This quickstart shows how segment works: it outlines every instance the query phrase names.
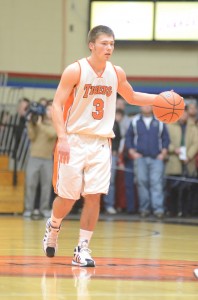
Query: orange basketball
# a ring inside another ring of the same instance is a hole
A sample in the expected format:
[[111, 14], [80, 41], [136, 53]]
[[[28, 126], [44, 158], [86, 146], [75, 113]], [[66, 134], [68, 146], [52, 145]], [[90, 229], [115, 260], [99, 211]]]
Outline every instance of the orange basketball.
[[184, 111], [185, 105], [183, 97], [182, 97], [178, 94], [172, 91], [165, 91], [156, 96], [154, 100], [153, 107], [153, 112], [156, 118], [160, 121], [164, 123], [173, 123], [179, 120], [182, 115]]

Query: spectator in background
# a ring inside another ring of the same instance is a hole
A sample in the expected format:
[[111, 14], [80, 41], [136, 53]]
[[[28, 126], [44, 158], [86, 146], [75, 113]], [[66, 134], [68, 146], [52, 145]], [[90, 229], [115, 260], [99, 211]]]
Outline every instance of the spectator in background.
[[117, 98], [116, 105], [116, 109], [119, 109], [123, 111], [123, 116], [120, 122], [119, 123], [120, 128], [121, 138], [119, 149], [120, 154], [123, 151], [124, 147], [125, 136], [127, 131], [130, 124], [130, 118], [126, 113], [126, 102], [122, 97], [118, 96]]
[[51, 109], [53, 103], [49, 102], [46, 107], [46, 111], [43, 117], [39, 115], [32, 114], [32, 115], [28, 124], [28, 135], [31, 142], [30, 147], [30, 154], [27, 165], [26, 174], [26, 185], [25, 206], [24, 217], [31, 217], [34, 207], [35, 198], [37, 187], [40, 181], [40, 210], [41, 216], [48, 217], [50, 213], [49, 210], [49, 204], [51, 192], [52, 172], [53, 164], [53, 160], [52, 156], [57, 136], [56, 137], [56, 132], [53, 126], [51, 116]]
[[30, 100], [28, 98], [24, 97], [20, 99], [18, 103], [17, 110], [17, 114], [19, 117], [20, 118], [24, 118], [28, 110], [30, 104]]
[[[169, 179], [167, 182], [167, 188], [168, 192], [167, 199], [168, 213], [172, 215], [184, 216], [191, 213], [192, 192], [191, 185], [188, 181], [180, 181], [179, 177], [187, 177], [194, 178], [196, 177], [196, 154], [198, 151], [198, 128], [195, 122], [193, 112], [195, 107], [190, 105], [184, 112], [184, 113], [178, 122], [172, 124], [168, 124], [168, 129], [170, 137], [170, 143], [168, 151], [168, 160], [166, 164], [166, 175], [171, 176], [178, 177], [178, 178]], [[188, 115], [189, 110], [190, 114]]]
[[111, 176], [109, 189], [108, 194], [103, 197], [105, 211], [109, 214], [115, 214], [117, 213], [115, 207], [115, 181], [117, 168], [117, 164], [118, 160], [120, 143], [122, 137], [121, 136], [120, 127], [119, 125], [124, 115], [124, 111], [121, 109], [116, 109], [115, 122], [114, 121], [113, 131], [115, 135], [115, 136], [112, 140], [112, 157]]
[[[40, 206], [41, 190], [40, 182], [39, 182], [37, 187], [36, 196], [35, 194], [34, 209], [32, 214], [32, 218], [35, 219], [39, 219], [41, 216], [39, 208]], [[52, 104], [52, 100], [50, 100], [46, 99], [48, 98], [42, 97], [40, 99], [39, 97], [38, 103], [42, 105], [45, 109], [46, 107], [50, 102], [51, 101]], [[51, 204], [51, 197], [55, 196], [54, 195], [52, 185], [51, 183], [51, 194], [50, 198], [49, 202], [50, 200], [50, 206]]]
[[153, 115], [151, 106], [141, 107], [141, 113], [135, 116], [132, 120], [126, 135], [125, 147], [130, 159], [134, 160], [135, 168], [136, 182], [138, 191], [139, 207], [140, 216], [144, 217], [148, 216], [151, 212], [158, 218], [162, 218], [164, 213], [164, 194], [163, 190], [164, 170], [164, 161], [166, 157], [169, 143], [169, 137], [166, 125], [155, 119]]
[[46, 99], [48, 98], [42, 97], [38, 100], [38, 103], [44, 106], [45, 108], [47, 106], [50, 101], [52, 102], [54, 100], [50, 100]]
[[18, 159], [17, 154], [18, 149], [23, 133], [25, 129], [26, 131], [26, 124], [27, 120], [26, 115], [28, 111], [30, 103], [30, 101], [29, 99], [24, 97], [19, 100], [17, 108], [17, 112], [15, 116], [14, 117], [14, 129], [13, 134], [15, 141], [14, 145], [15, 144], [13, 153], [13, 157], [16, 161], [17, 157]]
[[[125, 138], [126, 133], [130, 123], [130, 118], [126, 113], [126, 102], [122, 97], [118, 95], [116, 103], [116, 107], [117, 109], [121, 109], [124, 113], [123, 117], [119, 124], [120, 126], [121, 135], [121, 139], [119, 149], [119, 153], [118, 168], [116, 182], [116, 203], [117, 211], [120, 212], [125, 211], [125, 210], [130, 213], [132, 209], [134, 200], [133, 199], [133, 193], [131, 193], [131, 177], [132, 173], [130, 172], [131, 170], [131, 166], [130, 161], [127, 166], [125, 166], [124, 157], [123, 154]], [[129, 170], [125, 171], [125, 167]]]
[[[191, 126], [194, 122], [194, 124], [198, 129], [198, 111], [197, 100], [194, 98], [190, 98], [190, 100], [187, 106], [188, 118], [188, 123], [191, 123]], [[190, 200], [189, 214], [198, 215], [198, 200], [197, 202], [198, 196], [198, 183], [193, 183], [195, 184], [192, 184], [189, 195]], [[197, 179], [198, 181], [198, 149], [197, 152], [195, 156], [195, 166], [196, 170], [194, 176], [193, 174], [193, 179]]]
[[[192, 103], [191, 101], [187, 106], [188, 120], [188, 124], [192, 124], [191, 125], [195, 124], [196, 127], [198, 127], [198, 110], [197, 101], [195, 99], [191, 99]], [[195, 160], [196, 168], [197, 170], [198, 164], [198, 154], [197, 152]]]
[[188, 119], [196, 123], [198, 118], [198, 110], [197, 103], [196, 99], [192, 98], [190, 98], [189, 100], [189, 104], [188, 102], [187, 107]]
[[[137, 209], [137, 190], [134, 179], [134, 163], [132, 159], [130, 158], [126, 149], [125, 145], [124, 144], [123, 156], [124, 168], [125, 172], [124, 173], [126, 196], [126, 213], [128, 214], [132, 214], [136, 213]], [[138, 113], [134, 114], [130, 114], [130, 123], [132, 119], [132, 118]], [[128, 130], [129, 126], [127, 129]], [[125, 135], [126, 137], [126, 132]]]
[[17, 173], [17, 172], [19, 164], [21, 168], [23, 168], [26, 162], [26, 158], [28, 153], [29, 147], [29, 142], [27, 134], [27, 118], [26, 118], [30, 103], [30, 99], [24, 97], [19, 100], [17, 108], [17, 112], [13, 117], [13, 121], [12, 119], [11, 124], [13, 124], [13, 136], [14, 145], [12, 155], [14, 165], [13, 168], [13, 184], [16, 185], [18, 180]]

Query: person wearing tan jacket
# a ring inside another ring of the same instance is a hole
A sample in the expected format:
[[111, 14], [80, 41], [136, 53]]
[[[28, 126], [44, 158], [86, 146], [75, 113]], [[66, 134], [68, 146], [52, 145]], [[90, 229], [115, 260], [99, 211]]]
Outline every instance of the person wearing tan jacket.
[[[196, 165], [195, 161], [198, 150], [198, 127], [192, 118], [188, 118], [188, 113], [186, 109], [184, 113], [179, 122], [168, 124], [168, 129], [170, 137], [170, 143], [168, 151], [168, 159], [166, 163], [165, 174], [168, 176], [174, 176], [173, 179], [168, 180], [169, 194], [169, 200], [170, 208], [173, 214], [184, 215], [187, 213], [189, 204], [187, 200], [189, 193], [187, 193], [187, 189], [184, 187], [189, 187], [190, 185], [183, 181], [179, 181], [179, 177], [188, 177], [192, 178], [196, 177]], [[178, 179], [174, 179], [175, 176], [178, 177]], [[176, 207], [178, 205], [178, 201], [180, 207]], [[181, 206], [183, 201], [183, 207]]]
[[52, 104], [50, 101], [46, 106], [46, 111], [44, 116], [36, 116], [36, 121], [32, 118], [29, 122], [27, 127], [28, 131], [28, 136], [30, 140], [30, 151], [26, 171], [25, 204], [25, 210], [23, 216], [26, 217], [31, 217], [34, 209], [34, 205], [37, 188], [40, 182], [40, 206], [39, 208], [41, 216], [46, 216], [49, 212], [49, 206], [52, 183], [53, 156], [55, 144], [57, 137], [56, 132], [53, 126], [51, 115], [51, 110]]

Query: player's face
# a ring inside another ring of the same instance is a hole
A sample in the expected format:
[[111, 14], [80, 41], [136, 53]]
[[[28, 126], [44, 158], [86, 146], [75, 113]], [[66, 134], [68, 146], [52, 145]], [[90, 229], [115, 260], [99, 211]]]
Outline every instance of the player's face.
[[95, 41], [95, 43], [90, 43], [89, 47], [92, 52], [92, 55], [96, 55], [98, 59], [105, 60], [109, 60], [113, 52], [114, 48], [114, 38], [111, 36], [105, 34], [101, 34]]

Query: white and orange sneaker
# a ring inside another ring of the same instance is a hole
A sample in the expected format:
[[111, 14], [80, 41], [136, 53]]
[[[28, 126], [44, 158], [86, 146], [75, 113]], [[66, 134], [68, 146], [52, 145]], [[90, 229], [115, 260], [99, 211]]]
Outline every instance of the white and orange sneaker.
[[48, 219], [46, 223], [46, 229], [45, 234], [43, 240], [43, 249], [46, 255], [46, 256], [50, 257], [54, 257], [55, 256], [58, 249], [58, 243], [57, 243], [59, 231], [60, 231], [60, 226], [59, 228], [55, 228], [51, 226], [50, 219]]
[[194, 269], [194, 274], [197, 279], [198, 277], [198, 269]]
[[85, 241], [82, 242], [80, 246], [75, 247], [74, 252], [74, 256], [72, 261], [72, 265], [83, 267], [95, 267], [95, 262], [90, 255], [91, 251], [88, 247], [88, 243], [86, 239]]

